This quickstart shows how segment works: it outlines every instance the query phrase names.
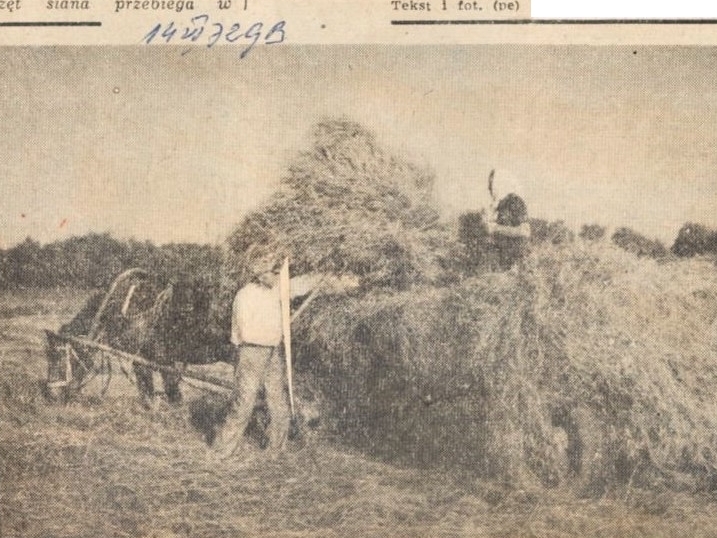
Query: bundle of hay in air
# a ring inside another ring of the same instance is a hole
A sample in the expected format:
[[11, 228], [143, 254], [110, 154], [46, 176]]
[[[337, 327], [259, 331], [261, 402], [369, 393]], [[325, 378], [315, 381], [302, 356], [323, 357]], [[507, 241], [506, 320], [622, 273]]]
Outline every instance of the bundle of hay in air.
[[290, 256], [293, 274], [315, 271], [357, 275], [364, 289], [382, 288], [405, 289], [416, 283], [435, 279], [440, 271], [434, 246], [444, 240], [440, 230], [436, 231], [438, 212], [432, 202], [433, 174], [385, 151], [378, 145], [373, 134], [354, 122], [343, 120], [326, 120], [315, 126], [313, 134], [313, 147], [296, 158], [281, 181], [281, 187], [263, 207], [245, 217], [228, 239], [222, 298], [217, 308], [221, 318], [220, 324], [226, 331], [228, 306], [237, 287], [250, 276], [252, 262], [266, 255]]
[[717, 278], [714, 267], [698, 260], [657, 263], [600, 243], [537, 246], [513, 271], [480, 275], [446, 285], [442, 257], [455, 250], [455, 239], [435, 224], [438, 214], [431, 202], [432, 175], [381, 150], [372, 135], [351, 122], [327, 121], [316, 127], [313, 148], [299, 156], [284, 179], [282, 190], [261, 209], [246, 218], [228, 241], [229, 263], [225, 272], [228, 301], [246, 274], [253, 257], [271, 253], [290, 254], [295, 273], [312, 270], [359, 275], [362, 287], [351, 294], [319, 296], [296, 323], [293, 335], [298, 375], [320, 393], [324, 410], [323, 423], [348, 443], [391, 460], [425, 466], [457, 467], [478, 476], [556, 484], [575, 479], [599, 493], [614, 483], [646, 487], [676, 487], [688, 479], [693, 486], [709, 487], [717, 464], [717, 407], [712, 399], [717, 385], [717, 359], [708, 334], [717, 314]]
[[230, 254], [244, 260], [259, 251], [278, 250], [291, 256], [292, 264], [299, 270], [350, 271], [366, 279], [372, 284], [403, 288], [423, 276], [425, 262], [415, 258], [411, 246], [411, 233], [437, 221], [438, 215], [431, 203], [432, 174], [384, 152], [377, 144], [373, 135], [356, 124], [348, 121], [326, 121], [315, 127], [313, 149], [299, 155], [282, 180], [282, 188], [263, 209], [247, 216], [228, 240]]

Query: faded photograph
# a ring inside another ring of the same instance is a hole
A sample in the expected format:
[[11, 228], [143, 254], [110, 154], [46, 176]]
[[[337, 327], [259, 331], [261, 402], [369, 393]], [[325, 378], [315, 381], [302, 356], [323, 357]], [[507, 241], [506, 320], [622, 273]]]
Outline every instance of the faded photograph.
[[44, 47], [0, 49], [2, 79], [0, 190], [0, 537], [177, 537], [710, 536], [717, 523], [717, 175], [717, 52], [711, 47], [532, 45], [290, 46], [256, 47], [243, 56], [236, 48]]

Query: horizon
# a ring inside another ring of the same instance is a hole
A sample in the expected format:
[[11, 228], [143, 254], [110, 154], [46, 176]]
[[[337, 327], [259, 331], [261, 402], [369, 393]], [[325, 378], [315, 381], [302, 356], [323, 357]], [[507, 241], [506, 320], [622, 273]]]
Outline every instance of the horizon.
[[[7, 251], [29, 240], [39, 243], [41, 247], [48, 245], [95, 235], [100, 236], [107, 236], [119, 242], [132, 242], [143, 243], [147, 242], [157, 247], [163, 247], [175, 245], [189, 245], [215, 247], [225, 247], [226, 239], [215, 242], [179, 241], [158, 242], [148, 238], [139, 238], [131, 236], [118, 236], [111, 231], [103, 230], [90, 230], [84, 233], [71, 235], [47, 241], [41, 241], [31, 236], [27, 236], [15, 243], [6, 247], [0, 246], [0, 251]], [[605, 235], [597, 241], [606, 241], [611, 242], [611, 236], [617, 229], [627, 228], [651, 240], [658, 240], [669, 250], [677, 237], [677, 230], [674, 238], [669, 242], [665, 242], [656, 237], [645, 235], [641, 231], [624, 226], [607, 226], [592, 222], [586, 222], [575, 228], [566, 225], [571, 232], [577, 237], [583, 225], [597, 224], [605, 228]], [[450, 219], [441, 218], [440, 222], [444, 224], [457, 224], [458, 215]], [[529, 220], [538, 219], [543, 220], [548, 223], [559, 222], [566, 222], [562, 219], [551, 221], [529, 215]], [[703, 224], [693, 222], [690, 224]], [[231, 230], [227, 235], [231, 235]]]
[[717, 229], [717, 132], [717, 56], [712, 49], [684, 47], [486, 45], [474, 46], [376, 46], [292, 46], [256, 50], [242, 61], [230, 50], [195, 51], [183, 57], [173, 47], [148, 49], [135, 47], [0, 49], [7, 71], [1, 115], [7, 136], [0, 172], [5, 190], [0, 206], [0, 248], [7, 249], [29, 237], [43, 244], [89, 233], [110, 233], [114, 238], [165, 243], [222, 244], [244, 215], [256, 209], [272, 194], [297, 152], [311, 149], [307, 135], [322, 117], [345, 117], [364, 125], [389, 152], [435, 172], [435, 194], [444, 219], [488, 207], [487, 174], [495, 168], [498, 199], [513, 191], [527, 202], [530, 217], [564, 221], [576, 234], [583, 224], [600, 224], [610, 231], [623, 226], [670, 246], [685, 223], [694, 222]]

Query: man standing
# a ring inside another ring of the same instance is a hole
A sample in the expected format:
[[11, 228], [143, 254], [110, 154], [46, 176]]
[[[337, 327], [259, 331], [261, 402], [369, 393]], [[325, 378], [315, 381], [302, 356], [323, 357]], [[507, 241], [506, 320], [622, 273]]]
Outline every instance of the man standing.
[[[268, 433], [270, 449], [281, 450], [287, 440], [290, 424], [290, 411], [284, 391], [284, 366], [280, 351], [283, 334], [281, 299], [279, 285], [279, 265], [272, 260], [265, 260], [260, 263], [254, 279], [238, 291], [233, 302], [231, 342], [235, 347], [235, 377], [239, 397], [228, 417], [225, 425], [215, 441], [215, 447], [221, 458], [229, 458], [242, 446], [244, 433], [250, 421], [258, 393], [263, 385], [270, 419]], [[292, 297], [304, 296], [316, 283], [317, 278], [308, 275], [291, 280]]]
[[507, 270], [524, 257], [527, 251], [530, 234], [530, 226], [528, 222], [527, 206], [520, 196], [510, 193], [498, 203], [496, 210], [496, 222], [488, 224], [488, 229], [493, 238], [493, 245], [498, 253], [498, 265], [501, 270]]

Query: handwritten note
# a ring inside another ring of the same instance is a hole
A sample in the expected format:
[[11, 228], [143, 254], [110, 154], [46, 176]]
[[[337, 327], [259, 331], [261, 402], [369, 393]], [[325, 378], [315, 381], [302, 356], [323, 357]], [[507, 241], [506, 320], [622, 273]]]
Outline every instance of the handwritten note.
[[142, 38], [141, 42], [148, 45], [154, 43], [193, 43], [211, 48], [221, 42], [231, 44], [245, 44], [240, 54], [240, 58], [244, 58], [257, 44], [272, 45], [284, 42], [286, 38], [286, 23], [283, 19], [270, 26], [261, 21], [250, 23], [233, 22], [229, 23], [212, 19], [209, 14], [201, 14], [191, 18], [188, 23], [176, 23], [172, 21], [165, 23], [158, 23]]

